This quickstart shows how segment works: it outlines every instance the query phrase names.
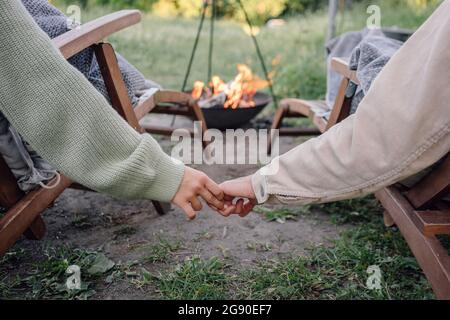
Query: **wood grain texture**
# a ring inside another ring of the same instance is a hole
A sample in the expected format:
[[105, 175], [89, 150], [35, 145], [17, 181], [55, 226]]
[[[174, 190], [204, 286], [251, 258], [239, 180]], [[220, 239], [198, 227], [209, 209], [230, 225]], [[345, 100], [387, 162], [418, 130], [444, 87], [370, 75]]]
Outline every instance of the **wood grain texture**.
[[123, 10], [102, 17], [87, 23], [60, 36], [53, 39], [53, 43], [60, 51], [65, 58], [68, 59], [85, 49], [101, 41], [107, 37], [115, 33], [138, 23], [141, 21], [141, 13], [137, 10]]

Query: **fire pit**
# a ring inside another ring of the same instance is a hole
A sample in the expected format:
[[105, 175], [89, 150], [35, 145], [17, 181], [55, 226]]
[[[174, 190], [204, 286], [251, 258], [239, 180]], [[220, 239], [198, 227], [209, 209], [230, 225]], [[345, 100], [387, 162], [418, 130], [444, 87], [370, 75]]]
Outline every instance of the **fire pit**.
[[212, 128], [222, 130], [238, 128], [248, 123], [260, 113], [273, 99], [269, 95], [258, 91], [254, 96], [255, 106], [250, 108], [225, 109], [223, 105], [217, 105], [213, 107], [202, 109], [208, 128]]
[[270, 86], [270, 81], [264, 80], [256, 76], [248, 66], [240, 64], [237, 66], [238, 74], [232, 81], [226, 83], [218, 76], [214, 76], [207, 85], [199, 80], [194, 83], [194, 88], [191, 93], [192, 97], [196, 99], [203, 112], [208, 128], [213, 128], [222, 130], [229, 129], [235, 129], [247, 123], [259, 114], [272, 100], [270, 96], [264, 93], [257, 91]]
[[[258, 58], [261, 64], [265, 79], [255, 76], [250, 68], [242, 63], [237, 66], [238, 74], [233, 81], [226, 83], [218, 76], [213, 76], [212, 70], [213, 66], [213, 59], [214, 37], [216, 13], [217, 6], [215, 0], [210, 1], [203, 1], [199, 25], [198, 29], [182, 86], [182, 91], [187, 92], [187, 85], [195, 57], [208, 8], [212, 5], [209, 44], [207, 83], [196, 81], [191, 92], [192, 98], [198, 102], [198, 106], [202, 109], [208, 127], [219, 129], [235, 129], [247, 123], [255, 117], [272, 101], [276, 104], [276, 97], [273, 88], [272, 80], [275, 72], [268, 72], [264, 59], [247, 12], [241, 1], [236, 1], [245, 16], [250, 32], [250, 36], [255, 47]], [[270, 96], [260, 91], [265, 87], [269, 87], [271, 95]], [[275, 65], [278, 63], [276, 58], [271, 64]]]

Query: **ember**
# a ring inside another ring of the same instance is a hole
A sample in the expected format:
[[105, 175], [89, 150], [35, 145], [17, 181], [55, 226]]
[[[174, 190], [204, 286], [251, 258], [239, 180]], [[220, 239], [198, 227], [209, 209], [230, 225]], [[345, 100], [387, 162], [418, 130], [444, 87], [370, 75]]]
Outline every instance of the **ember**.
[[237, 65], [238, 74], [233, 81], [226, 83], [218, 76], [213, 76], [207, 87], [202, 81], [195, 81], [192, 93], [192, 97], [197, 100], [199, 100], [199, 106], [203, 108], [209, 108], [219, 105], [223, 105], [225, 109], [250, 108], [255, 107], [254, 97], [258, 90], [260, 90], [269, 86], [270, 82], [262, 79], [253, 74], [252, 70], [247, 66], [243, 64]]

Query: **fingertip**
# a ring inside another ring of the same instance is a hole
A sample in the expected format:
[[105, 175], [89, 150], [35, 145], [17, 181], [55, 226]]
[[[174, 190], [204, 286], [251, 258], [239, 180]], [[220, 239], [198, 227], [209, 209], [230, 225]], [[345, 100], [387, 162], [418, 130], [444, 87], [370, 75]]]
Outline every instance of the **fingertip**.
[[225, 208], [225, 204], [224, 203], [220, 203], [220, 204], [217, 208], [220, 210], [224, 210]]
[[189, 215], [188, 217], [187, 215], [187, 220], [190, 221], [194, 221], [196, 219], [196, 215]]
[[191, 206], [188, 206], [183, 209], [186, 215], [188, 220], [191, 221], [195, 220], [197, 215], [196, 213]]

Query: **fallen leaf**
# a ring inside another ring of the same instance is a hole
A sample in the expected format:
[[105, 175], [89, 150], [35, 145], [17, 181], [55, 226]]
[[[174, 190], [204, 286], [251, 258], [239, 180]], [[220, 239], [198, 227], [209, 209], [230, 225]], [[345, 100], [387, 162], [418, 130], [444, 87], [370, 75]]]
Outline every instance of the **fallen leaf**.
[[105, 273], [112, 269], [115, 265], [115, 263], [104, 255], [103, 253], [98, 253], [93, 263], [89, 269], [87, 271], [89, 274], [94, 275], [104, 274]]

